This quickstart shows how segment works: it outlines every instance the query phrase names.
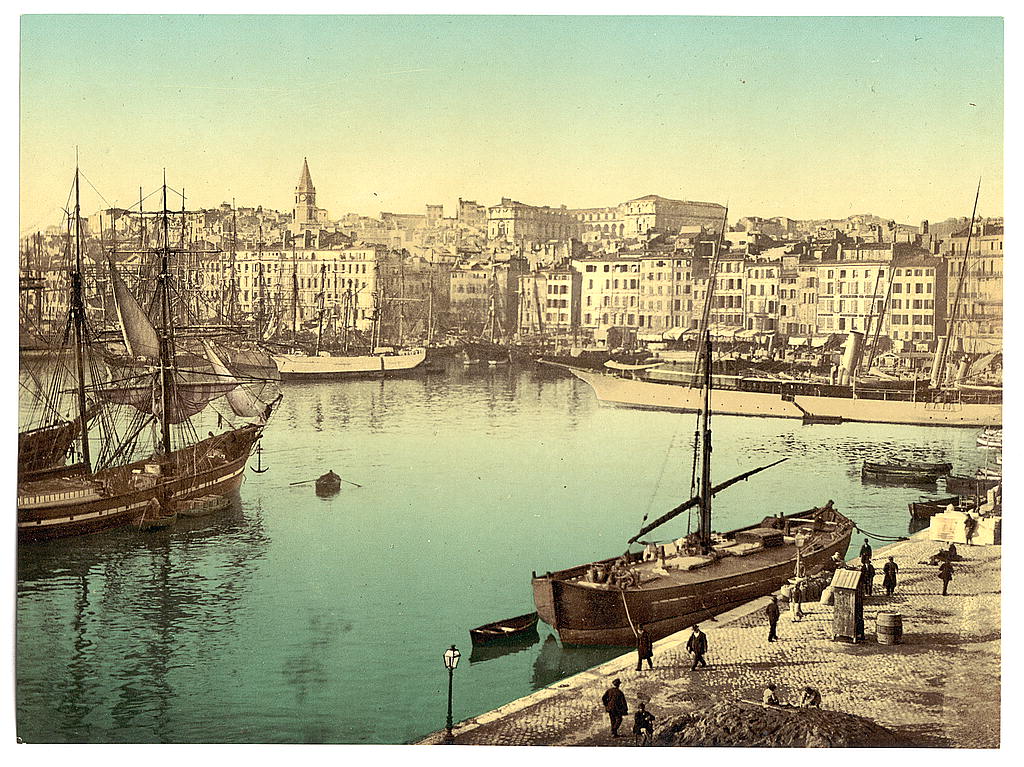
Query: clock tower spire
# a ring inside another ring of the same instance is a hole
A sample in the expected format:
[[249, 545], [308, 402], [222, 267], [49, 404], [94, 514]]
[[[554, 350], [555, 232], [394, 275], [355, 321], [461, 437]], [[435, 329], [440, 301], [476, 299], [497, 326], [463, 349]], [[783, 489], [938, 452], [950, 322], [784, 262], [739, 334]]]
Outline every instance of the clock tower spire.
[[295, 204], [293, 221], [296, 229], [299, 230], [314, 227], [318, 222], [316, 202], [316, 192], [310, 174], [306, 158], [304, 158], [303, 165], [298, 185], [295, 189]]

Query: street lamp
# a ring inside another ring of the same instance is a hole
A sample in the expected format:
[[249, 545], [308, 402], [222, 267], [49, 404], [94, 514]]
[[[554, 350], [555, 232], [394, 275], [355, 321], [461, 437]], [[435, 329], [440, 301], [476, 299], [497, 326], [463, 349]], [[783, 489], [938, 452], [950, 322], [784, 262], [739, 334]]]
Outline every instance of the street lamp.
[[444, 664], [448, 671], [449, 676], [448, 693], [448, 702], [446, 726], [446, 732], [444, 738], [444, 743], [452, 743], [454, 739], [453, 733], [452, 702], [452, 688], [453, 672], [458, 664], [461, 654], [454, 644], [443, 654]]

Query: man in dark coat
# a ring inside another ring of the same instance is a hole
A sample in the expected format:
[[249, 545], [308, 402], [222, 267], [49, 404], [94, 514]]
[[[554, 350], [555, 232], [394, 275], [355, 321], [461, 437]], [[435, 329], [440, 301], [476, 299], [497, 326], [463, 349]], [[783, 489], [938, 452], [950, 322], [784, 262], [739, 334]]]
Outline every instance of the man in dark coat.
[[964, 521], [965, 533], [965, 539], [967, 544], [971, 545], [971, 542], [977, 527], [977, 520], [968, 513]]
[[708, 665], [704, 657], [708, 647], [707, 636], [700, 630], [699, 625], [693, 625], [693, 631], [687, 642], [686, 649], [693, 657], [691, 671], [695, 670], [699, 665], [707, 667]]
[[637, 653], [638, 657], [636, 671], [640, 671], [643, 661], [647, 661], [649, 668], [653, 669], [652, 657], [653, 653], [652, 641], [650, 636], [642, 624], [640, 624], [637, 634]]
[[865, 596], [872, 596], [873, 592], [873, 581], [876, 571], [869, 559], [867, 562], [862, 564], [861, 568], [862, 574], [862, 581], [864, 588], [864, 592]]
[[896, 588], [897, 582], [898, 566], [891, 555], [883, 567], [883, 587], [885, 588], [887, 596], [891, 596]]
[[871, 560], [872, 554], [872, 548], [869, 544], [868, 540], [866, 538], [863, 544], [860, 549], [859, 554], [862, 564], [865, 564]]
[[943, 596], [947, 595], [948, 584], [953, 579], [953, 567], [950, 561], [946, 559], [939, 565], [938, 572], [938, 576], [942, 582], [942, 594]]
[[602, 703], [610, 718], [611, 732], [613, 737], [619, 737], [618, 730], [622, 722], [623, 718], [628, 712], [628, 706], [624, 695], [619, 688], [621, 683], [617, 678], [612, 681], [612, 686], [606, 690], [602, 697]]
[[776, 596], [772, 595], [771, 600], [765, 608], [765, 614], [769, 623], [768, 641], [772, 642], [777, 640], [777, 624], [779, 619], [780, 613]]

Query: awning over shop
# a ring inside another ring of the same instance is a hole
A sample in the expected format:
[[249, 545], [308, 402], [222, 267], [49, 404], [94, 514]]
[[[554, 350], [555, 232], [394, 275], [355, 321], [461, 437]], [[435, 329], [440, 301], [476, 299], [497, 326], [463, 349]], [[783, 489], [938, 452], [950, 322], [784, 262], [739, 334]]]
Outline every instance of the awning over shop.
[[820, 348], [826, 346], [829, 342], [833, 336], [817, 336], [811, 338], [811, 346], [815, 348]]
[[665, 331], [662, 335], [663, 340], [678, 340], [686, 336], [697, 333], [695, 330], [679, 327], [675, 327]]
[[758, 334], [759, 336], [759, 331], [752, 329], [744, 329], [736, 332], [735, 336], [737, 340], [753, 340]]
[[709, 329], [712, 338], [723, 340], [733, 340], [736, 333], [739, 329], [732, 326], [716, 325], [712, 325]]
[[799, 346], [806, 345], [808, 341], [807, 337], [795, 336], [791, 336], [788, 340], [788, 346]]
[[637, 333], [637, 340], [648, 342], [654, 342], [663, 340], [663, 336], [662, 333]]

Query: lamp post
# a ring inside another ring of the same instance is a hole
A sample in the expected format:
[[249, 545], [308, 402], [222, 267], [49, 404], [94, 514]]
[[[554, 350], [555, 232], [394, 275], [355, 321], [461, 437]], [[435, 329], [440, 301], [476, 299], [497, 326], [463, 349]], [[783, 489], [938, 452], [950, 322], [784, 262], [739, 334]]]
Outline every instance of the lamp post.
[[444, 664], [448, 671], [449, 678], [448, 683], [448, 703], [446, 725], [446, 730], [443, 743], [452, 743], [454, 740], [453, 732], [452, 701], [452, 690], [453, 672], [457, 666], [461, 655], [454, 644], [443, 654]]

